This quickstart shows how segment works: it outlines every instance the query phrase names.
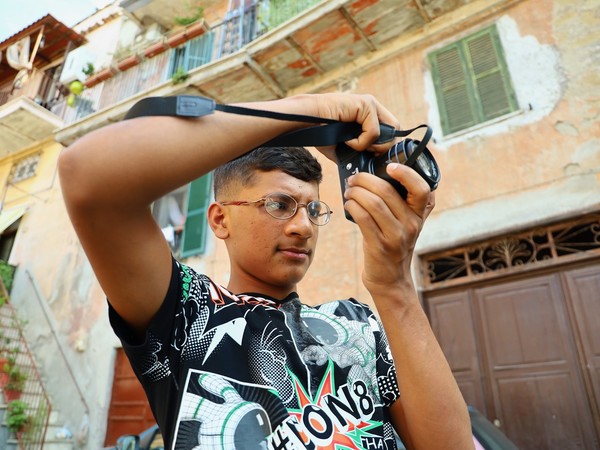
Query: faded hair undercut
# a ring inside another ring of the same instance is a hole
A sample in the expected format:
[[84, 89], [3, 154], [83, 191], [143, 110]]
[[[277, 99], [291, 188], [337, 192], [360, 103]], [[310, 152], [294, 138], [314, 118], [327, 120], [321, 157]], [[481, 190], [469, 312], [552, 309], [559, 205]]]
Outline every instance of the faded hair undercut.
[[213, 173], [214, 193], [215, 199], [220, 200], [219, 195], [226, 191], [228, 186], [248, 186], [252, 183], [257, 172], [266, 172], [278, 170], [303, 181], [320, 183], [322, 179], [322, 169], [320, 164], [314, 156], [304, 147], [259, 147], [215, 169]]

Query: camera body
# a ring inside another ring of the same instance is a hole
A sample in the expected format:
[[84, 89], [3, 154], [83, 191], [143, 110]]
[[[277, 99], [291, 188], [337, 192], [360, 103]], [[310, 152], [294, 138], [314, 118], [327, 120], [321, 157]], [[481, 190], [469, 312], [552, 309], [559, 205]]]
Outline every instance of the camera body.
[[[377, 176], [389, 182], [396, 190], [402, 198], [406, 200], [408, 192], [405, 187], [386, 173], [386, 166], [391, 163], [398, 163], [407, 165], [417, 172], [428, 184], [433, 192], [437, 187], [440, 179], [440, 172], [437, 163], [425, 144], [430, 138], [426, 135], [427, 140], [420, 141], [411, 139], [405, 139], [393, 145], [386, 153], [378, 155], [368, 151], [355, 151], [342, 142], [336, 146], [336, 154], [338, 161], [338, 170], [343, 199], [349, 177], [360, 172], [366, 172]], [[351, 215], [345, 212], [346, 217], [353, 222]], [[431, 130], [428, 128], [429, 136]]]

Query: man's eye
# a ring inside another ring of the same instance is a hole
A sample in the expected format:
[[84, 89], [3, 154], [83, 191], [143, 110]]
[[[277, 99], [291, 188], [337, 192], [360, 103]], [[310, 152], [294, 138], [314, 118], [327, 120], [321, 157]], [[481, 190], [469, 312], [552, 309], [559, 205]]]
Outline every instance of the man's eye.
[[288, 211], [292, 209], [291, 202], [284, 200], [271, 200], [267, 202], [267, 206], [269, 210], [274, 211]]
[[308, 212], [310, 216], [314, 217], [318, 217], [321, 215], [321, 211], [322, 209], [320, 203], [314, 202], [312, 202], [308, 204]]

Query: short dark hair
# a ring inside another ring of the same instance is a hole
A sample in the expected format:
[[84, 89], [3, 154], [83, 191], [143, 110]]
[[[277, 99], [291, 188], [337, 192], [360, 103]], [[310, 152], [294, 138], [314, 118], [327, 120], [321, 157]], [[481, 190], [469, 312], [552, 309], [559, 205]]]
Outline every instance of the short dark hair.
[[322, 179], [322, 168], [317, 159], [304, 147], [259, 147], [215, 169], [213, 173], [214, 195], [216, 199], [226, 186], [237, 184], [243, 186], [251, 184], [257, 171], [271, 171], [278, 170], [303, 181], [320, 183]]

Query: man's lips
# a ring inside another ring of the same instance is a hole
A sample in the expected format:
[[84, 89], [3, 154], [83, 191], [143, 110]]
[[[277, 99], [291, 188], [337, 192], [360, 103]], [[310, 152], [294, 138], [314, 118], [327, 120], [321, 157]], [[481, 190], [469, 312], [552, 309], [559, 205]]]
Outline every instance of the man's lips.
[[311, 253], [311, 251], [305, 248], [289, 247], [285, 247], [287, 248], [279, 248], [278, 251], [288, 256], [303, 259], [307, 258]]

